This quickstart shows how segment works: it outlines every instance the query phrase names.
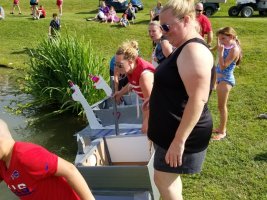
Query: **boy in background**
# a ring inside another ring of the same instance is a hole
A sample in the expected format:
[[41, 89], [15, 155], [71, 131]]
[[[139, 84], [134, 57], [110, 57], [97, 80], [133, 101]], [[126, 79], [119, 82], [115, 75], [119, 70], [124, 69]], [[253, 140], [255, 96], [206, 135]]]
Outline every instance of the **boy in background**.
[[61, 25], [60, 24], [60, 19], [58, 17], [57, 13], [53, 13], [53, 18], [50, 23], [49, 30], [49, 36], [56, 37], [57, 33], [60, 29]]

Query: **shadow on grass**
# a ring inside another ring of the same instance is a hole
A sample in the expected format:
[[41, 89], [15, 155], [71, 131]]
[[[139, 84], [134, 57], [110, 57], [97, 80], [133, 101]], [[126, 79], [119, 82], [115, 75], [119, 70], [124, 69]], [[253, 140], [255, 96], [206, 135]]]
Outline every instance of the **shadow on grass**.
[[134, 24], [144, 24], [148, 25], [150, 21], [149, 19], [147, 20], [137, 21], [136, 20]]
[[254, 159], [256, 161], [263, 161], [267, 162], [267, 152], [265, 153], [261, 153], [256, 155]]
[[30, 54], [28, 53], [34, 49], [25, 48], [24, 49], [19, 51], [14, 51], [10, 53], [12, 54]]
[[19, 55], [20, 54], [24, 54], [31, 55], [31, 52], [35, 51], [33, 50], [35, 49], [27, 48], [28, 47], [24, 48], [20, 51], [15, 51], [11, 52], [11, 54], [15, 54]]
[[2, 68], [13, 69], [13, 67], [3, 64], [0, 64], [0, 68]]
[[[110, 26], [111, 28], [124, 29], [128, 27], [123, 27], [123, 26], [119, 24], [121, 23], [114, 23], [116, 24], [111, 24]], [[131, 26], [132, 26], [132, 25], [131, 24]]]
[[87, 12], [78, 12], [74, 14], [96, 14], [98, 10], [97, 8], [96, 10], [92, 10]]

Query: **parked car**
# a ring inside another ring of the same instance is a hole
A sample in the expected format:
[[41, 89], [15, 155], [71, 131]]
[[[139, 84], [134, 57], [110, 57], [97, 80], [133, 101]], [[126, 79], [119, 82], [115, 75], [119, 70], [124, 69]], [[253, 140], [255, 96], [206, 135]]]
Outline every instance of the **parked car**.
[[[105, 0], [106, 5], [111, 6], [113, 6], [117, 13], [118, 12], [125, 12], [125, 11], [128, 7], [128, 2], [127, 0], [123, 1], [115, 0]], [[142, 10], [144, 9], [143, 2], [142, 4], [141, 0], [130, 0], [130, 1], [135, 9], [137, 13], [139, 11], [137, 10]]]
[[202, 2], [204, 7], [204, 14], [208, 17], [212, 16], [214, 14], [219, 10], [220, 10], [220, 6], [219, 3], [226, 3], [226, 0], [202, 0], [199, 2]]
[[219, 3], [203, 3], [204, 9], [204, 14], [208, 17], [209, 17], [216, 13], [220, 8]]
[[136, 11], [141, 10], [145, 9], [144, 8], [143, 4], [141, 0], [132, 0], [130, 1], [132, 4], [134, 8], [135, 6], [136, 10]]
[[228, 11], [228, 15], [231, 16], [238, 16], [239, 14], [240, 13], [242, 17], [250, 17], [252, 16], [254, 11], [259, 11], [259, 15], [263, 16], [266, 15], [267, 15], [267, 0], [237, 0], [236, 4], [237, 4], [236, 6], [232, 6]]

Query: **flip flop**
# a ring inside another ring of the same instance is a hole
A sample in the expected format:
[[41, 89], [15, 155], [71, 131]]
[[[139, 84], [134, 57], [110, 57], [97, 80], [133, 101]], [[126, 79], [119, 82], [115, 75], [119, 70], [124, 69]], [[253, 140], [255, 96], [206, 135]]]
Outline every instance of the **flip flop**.
[[218, 141], [224, 139], [226, 136], [227, 135], [226, 132], [222, 133], [219, 133], [218, 131], [217, 135], [213, 136], [212, 139], [213, 140]]

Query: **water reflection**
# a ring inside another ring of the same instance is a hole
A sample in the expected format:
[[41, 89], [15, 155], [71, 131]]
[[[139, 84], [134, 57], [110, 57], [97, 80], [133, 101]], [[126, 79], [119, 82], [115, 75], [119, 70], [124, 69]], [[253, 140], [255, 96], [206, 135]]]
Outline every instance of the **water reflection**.
[[[6, 107], [15, 107], [17, 102], [26, 102], [32, 99], [31, 95], [22, 94], [17, 85], [15, 76], [13, 75], [20, 73], [19, 71], [9, 69], [1, 68], [0, 66], [0, 118], [6, 121], [15, 140], [26, 141], [35, 143], [41, 145], [45, 147], [49, 150], [66, 159], [73, 162], [75, 157], [76, 151], [76, 140], [73, 135], [80, 130], [86, 126], [86, 122], [83, 120], [71, 114], [67, 114], [40, 120], [42, 121], [33, 121], [33, 123], [29, 123], [30, 120], [32, 122], [33, 118], [31, 117], [37, 118], [46, 114], [50, 112], [49, 110], [39, 110], [38, 112], [34, 112], [34, 115], [29, 116], [30, 113], [26, 113], [18, 115], [13, 114], [7, 111]], [[0, 198], [2, 200], [12, 200], [17, 198], [8, 191], [5, 184], [1, 183], [0, 186], [1, 197]]]

